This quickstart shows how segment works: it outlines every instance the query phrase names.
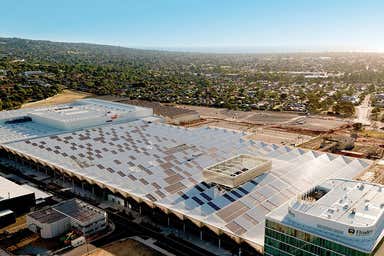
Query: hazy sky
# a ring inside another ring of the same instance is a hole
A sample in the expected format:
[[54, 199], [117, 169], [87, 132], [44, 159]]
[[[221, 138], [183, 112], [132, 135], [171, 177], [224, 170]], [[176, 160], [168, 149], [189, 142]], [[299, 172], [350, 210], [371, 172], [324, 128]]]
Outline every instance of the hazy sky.
[[192, 48], [203, 47], [217, 49], [244, 47], [248, 49], [257, 48], [265, 49], [310, 50], [359, 50], [384, 51], [384, 1], [379, 0], [262, 0], [130, 0], [21, 0], [5, 0], [1, 2], [0, 27], [0, 36], [63, 41], [88, 42], [137, 47], [162, 48]]

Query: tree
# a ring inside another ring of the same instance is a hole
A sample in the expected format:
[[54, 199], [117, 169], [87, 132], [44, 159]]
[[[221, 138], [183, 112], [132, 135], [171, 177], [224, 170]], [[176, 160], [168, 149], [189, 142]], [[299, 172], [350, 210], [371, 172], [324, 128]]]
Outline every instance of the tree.
[[352, 126], [354, 131], [361, 131], [362, 129], [362, 123], [358, 122], [359, 123], [353, 123], [353, 125]]
[[346, 117], [350, 117], [354, 115], [355, 113], [355, 108], [353, 104], [349, 102], [337, 102], [333, 107], [333, 112], [338, 115], [340, 115]]

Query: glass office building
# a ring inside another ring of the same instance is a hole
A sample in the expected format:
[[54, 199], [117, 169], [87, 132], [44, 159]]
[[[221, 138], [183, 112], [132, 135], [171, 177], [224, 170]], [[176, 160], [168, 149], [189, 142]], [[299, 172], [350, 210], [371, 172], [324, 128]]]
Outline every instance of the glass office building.
[[298, 256], [298, 255], [307, 256], [312, 256], [316, 255], [321, 256], [339, 256], [343, 255], [354, 256], [366, 256], [374, 254], [362, 252], [340, 244], [297, 229], [267, 220], [265, 230], [265, 238], [264, 251], [265, 255]]
[[384, 230], [384, 186], [351, 180], [333, 179], [325, 182], [311, 189], [275, 210], [266, 216], [264, 250], [265, 255], [282, 256], [370, 256], [377, 256], [381, 253], [376, 254], [383, 242]]

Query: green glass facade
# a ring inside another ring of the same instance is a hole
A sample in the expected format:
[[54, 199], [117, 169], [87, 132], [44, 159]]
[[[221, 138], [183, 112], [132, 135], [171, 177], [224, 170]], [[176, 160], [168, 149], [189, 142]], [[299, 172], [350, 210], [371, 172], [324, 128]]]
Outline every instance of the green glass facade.
[[264, 249], [265, 255], [282, 256], [354, 256], [367, 256], [373, 254], [362, 252], [328, 240], [291, 228], [268, 220], [266, 220], [265, 233], [265, 240]]

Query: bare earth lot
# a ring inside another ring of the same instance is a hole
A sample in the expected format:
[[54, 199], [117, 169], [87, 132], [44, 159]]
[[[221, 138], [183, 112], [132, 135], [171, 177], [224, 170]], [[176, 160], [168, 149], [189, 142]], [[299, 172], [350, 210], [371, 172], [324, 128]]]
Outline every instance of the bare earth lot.
[[65, 90], [61, 93], [46, 99], [34, 102], [27, 103], [22, 106], [21, 108], [25, 108], [40, 107], [53, 105], [58, 104], [63, 104], [72, 102], [76, 100], [81, 99], [88, 97], [92, 97], [94, 95], [93, 94], [82, 92], [67, 90]]
[[304, 121], [299, 123], [295, 122], [291, 122], [280, 125], [283, 128], [295, 130], [296, 129], [300, 130], [305, 130], [321, 132], [326, 132], [332, 130], [336, 130], [349, 124], [348, 120], [329, 117], [313, 116], [309, 116], [311, 117], [304, 117], [300, 120]]
[[276, 124], [277, 123], [286, 122], [294, 118], [300, 117], [295, 113], [280, 112], [260, 111], [252, 111], [248, 112], [242, 111], [237, 111], [219, 108], [204, 107], [200, 106], [191, 106], [181, 105], [180, 108], [185, 108], [197, 111], [202, 118], [213, 118], [231, 121], [244, 122], [260, 125]]
[[303, 143], [313, 138], [312, 136], [305, 135], [277, 130], [271, 129], [265, 129], [259, 128], [261, 129], [257, 129], [254, 133], [247, 136], [245, 137], [249, 139], [262, 141], [270, 143], [279, 144], [290, 146], [295, 146]]
[[93, 249], [88, 248], [88, 254], [87, 251], [86, 245], [77, 248], [75, 248], [79, 250], [71, 252], [74, 252], [69, 255], [66, 254], [65, 256], [85, 255], [94, 256], [162, 256], [162, 255], [149, 247], [137, 241], [128, 239], [124, 241], [118, 241], [108, 245], [104, 246], [101, 248], [91, 248]]
[[[248, 112], [242, 111], [236, 111], [224, 109], [196, 106], [190, 106], [182, 105], [178, 107], [195, 110], [198, 111], [201, 117], [209, 121], [215, 120], [213, 121], [221, 122], [225, 125], [224, 127], [228, 126], [228, 122], [231, 122], [231, 126], [239, 125], [239, 130], [244, 130], [244, 125], [257, 126], [270, 126], [282, 128], [291, 132], [309, 131], [318, 132], [326, 132], [332, 130], [336, 130], [347, 125], [350, 121], [348, 119], [344, 119], [332, 117], [316, 116], [306, 116], [298, 113], [263, 111], [252, 111]], [[219, 126], [218, 124], [214, 124], [215, 126]]]

